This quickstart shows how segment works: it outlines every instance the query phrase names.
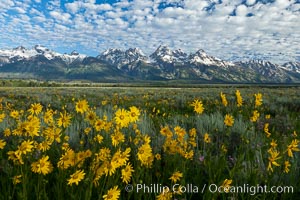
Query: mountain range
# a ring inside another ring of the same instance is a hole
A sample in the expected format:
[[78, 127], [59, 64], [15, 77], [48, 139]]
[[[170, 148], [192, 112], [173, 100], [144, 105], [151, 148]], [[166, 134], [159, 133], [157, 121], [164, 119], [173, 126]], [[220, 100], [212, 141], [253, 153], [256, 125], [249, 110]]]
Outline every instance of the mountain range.
[[17, 78], [26, 79], [31, 78], [43, 80], [87, 80], [101, 82], [126, 82], [151, 80], [181, 80], [192, 81], [202, 83], [300, 83], [300, 62], [290, 62], [280, 65], [262, 60], [254, 60], [235, 62], [226, 61], [207, 54], [204, 50], [200, 49], [194, 53], [187, 54], [181, 49], [172, 50], [168, 46], [162, 45], [157, 48], [151, 55], [147, 56], [139, 48], [131, 48], [126, 50], [116, 49], [108, 49], [95, 57], [84, 55], [74, 51], [69, 54], [61, 54], [40, 45], [35, 45], [31, 50], [21, 46], [12, 49], [0, 50], [0, 78]]

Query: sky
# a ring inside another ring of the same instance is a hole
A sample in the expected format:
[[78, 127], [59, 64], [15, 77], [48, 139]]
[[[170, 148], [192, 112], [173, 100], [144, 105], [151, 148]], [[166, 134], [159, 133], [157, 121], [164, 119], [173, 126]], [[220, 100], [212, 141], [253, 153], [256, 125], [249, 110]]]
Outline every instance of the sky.
[[0, 0], [0, 49], [9, 49], [19, 46], [31, 48], [36, 44], [40, 44], [60, 53], [70, 53], [74, 50], [87, 55], [96, 56], [108, 48], [118, 48], [123, 50], [138, 47], [147, 55], [151, 55], [160, 45], [166, 45], [174, 50], [179, 48], [188, 53], [193, 53], [201, 48], [209, 54], [225, 60], [236, 60], [261, 59], [268, 60], [279, 64], [288, 61], [300, 61], [300, 0]]

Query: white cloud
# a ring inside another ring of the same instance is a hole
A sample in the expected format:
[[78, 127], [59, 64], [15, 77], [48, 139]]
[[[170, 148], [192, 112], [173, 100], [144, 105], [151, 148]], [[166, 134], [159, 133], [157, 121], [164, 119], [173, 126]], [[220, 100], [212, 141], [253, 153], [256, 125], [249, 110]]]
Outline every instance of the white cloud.
[[56, 20], [60, 22], [67, 23], [71, 23], [70, 17], [72, 16], [68, 13], [64, 13], [56, 11], [52, 11], [48, 13]]
[[283, 9], [289, 6], [293, 3], [294, 3], [294, 1], [282, 0], [276, 0], [274, 3], [274, 5], [282, 9]]
[[40, 16], [36, 16], [31, 19], [35, 22], [37, 22], [39, 23], [44, 22], [48, 20], [44, 17]]
[[36, 15], [40, 16], [45, 15], [43, 13], [38, 10], [34, 8], [31, 8], [29, 11], [30, 14], [32, 15]]
[[248, 13], [248, 9], [247, 6], [246, 6], [242, 4], [243, 5], [239, 5], [236, 9], [236, 15], [239, 16], [244, 16]]
[[15, 5], [13, 0], [9, 0], [5, 1], [0, 1], [0, 10], [5, 10]]
[[79, 2], [75, 2], [71, 3], [66, 3], [65, 6], [69, 12], [71, 12], [73, 14], [77, 13], [79, 10], [82, 4]]
[[[180, 2], [173, 0], [157, 0], [151, 1], [135, 0], [131, 1], [123, 0], [113, 4], [104, 3], [100, 4], [88, 0], [82, 1], [77, 0], [61, 5], [59, 0], [52, 0], [47, 3], [48, 11], [41, 10], [39, 6], [32, 7], [32, 2], [25, 0], [23, 5], [8, 1], [7, 6], [0, 2], [0, 38], [11, 37], [11, 41], [17, 40], [32, 44], [42, 40], [44, 44], [76, 47], [79, 44], [86, 47], [82, 53], [93, 52], [100, 52], [110, 47], [124, 48], [139, 47], [147, 54], [151, 53], [161, 44], [166, 44], [175, 49], [180, 48], [188, 52], [193, 52], [200, 48], [213, 55], [226, 59], [237, 57], [243, 58], [258, 55], [266, 55], [276, 61], [292, 59], [299, 56], [298, 47], [300, 42], [299, 15], [300, 5], [294, 1], [278, 0], [273, 3], [264, 4], [254, 0], [231, 0], [215, 1], [214, 9], [209, 13], [204, 9], [213, 1], [202, 1], [188, 0], [182, 1], [182, 7], [171, 6], [164, 9], [158, 9], [159, 4]], [[13, 7], [20, 11], [14, 17], [5, 12]], [[236, 16], [230, 16], [235, 10]], [[248, 13], [252, 13], [252, 17], [247, 17]], [[30, 36], [24, 40], [24, 35]], [[28, 14], [22, 11], [29, 10]]]
[[256, 2], [256, 0], [247, 0], [246, 3], [248, 6], [254, 5]]
[[24, 8], [18, 7], [13, 7], [12, 10], [14, 10], [14, 11], [22, 14], [26, 13], [26, 10], [22, 9]]
[[112, 8], [113, 7], [109, 4], [101, 4], [97, 6], [97, 9], [102, 10], [111, 10]]
[[61, 4], [60, 0], [51, 0], [47, 1], [47, 2], [46, 6], [48, 10], [52, 10], [59, 9], [61, 5]]
[[186, 0], [185, 3], [185, 8], [192, 10], [202, 10], [210, 4], [206, 1], [200, 1], [190, 0]]

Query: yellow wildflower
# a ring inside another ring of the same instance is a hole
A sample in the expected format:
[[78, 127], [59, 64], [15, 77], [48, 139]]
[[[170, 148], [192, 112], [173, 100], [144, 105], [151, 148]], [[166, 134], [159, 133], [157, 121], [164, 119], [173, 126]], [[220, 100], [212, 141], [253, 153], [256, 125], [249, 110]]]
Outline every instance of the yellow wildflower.
[[65, 128], [66, 128], [70, 125], [71, 121], [71, 117], [72, 118], [70, 114], [68, 114], [65, 110], [64, 113], [60, 112], [60, 118], [58, 118], [57, 123], [60, 128], [61, 126]]
[[183, 173], [179, 172], [181, 171], [176, 171], [176, 173], [175, 171], [169, 179], [174, 183], [175, 183], [180, 180], [183, 176]]
[[112, 145], [116, 147], [117, 145], [125, 141], [125, 137], [123, 133], [117, 130], [118, 131], [116, 131], [111, 135]]
[[144, 144], [140, 147], [139, 147], [137, 155], [138, 156], [138, 160], [142, 161], [141, 162], [141, 165], [149, 166], [153, 163], [148, 161], [152, 161], [148, 159], [151, 157], [152, 157], [152, 149], [150, 145], [151, 144]]
[[108, 102], [107, 100], [102, 100], [101, 103], [104, 107]]
[[33, 141], [27, 140], [28, 141], [23, 141], [18, 147], [18, 148], [16, 152], [21, 155], [23, 154], [25, 155], [30, 152], [32, 152], [33, 146], [34, 148], [33, 143]]
[[119, 127], [127, 127], [130, 121], [129, 112], [124, 109], [118, 109], [115, 114], [115, 118], [114, 119], [117, 124], [121, 126]]
[[74, 182], [77, 186], [79, 183], [79, 182], [83, 180], [85, 176], [85, 174], [84, 170], [77, 170], [76, 172], [71, 175], [70, 174], [70, 179], [68, 179], [68, 185], [72, 185]]
[[166, 127], [161, 128], [160, 132], [163, 136], [167, 136], [165, 137], [171, 138], [173, 135], [172, 131], [170, 130], [168, 126], [164, 126]]
[[20, 115], [19, 113], [20, 112], [16, 110], [12, 110], [10, 113], [10, 116], [15, 119], [18, 119]]
[[92, 129], [90, 128], [92, 127], [88, 127], [84, 129], [84, 132], [87, 136], [91, 131]]
[[94, 141], [99, 142], [97, 143], [101, 144], [103, 140], [103, 136], [99, 134], [98, 134], [94, 137]]
[[269, 123], [265, 123], [264, 126], [264, 131], [267, 137], [269, 138], [271, 135], [271, 133], [269, 131]]
[[208, 133], [205, 133], [204, 136], [204, 142], [207, 143], [211, 143], [211, 139]]
[[226, 95], [221, 92], [220, 95], [222, 103], [226, 108], [228, 104], [226, 97]]
[[225, 179], [222, 184], [221, 187], [224, 191], [224, 192], [228, 193], [231, 185], [232, 184], [232, 180], [230, 179]]
[[103, 162], [109, 160], [111, 156], [111, 152], [109, 148], [103, 147], [105, 148], [102, 148], [98, 151], [100, 152], [95, 154], [97, 162], [101, 161]]
[[28, 111], [32, 114], [30, 115], [35, 115], [33, 114], [38, 115], [42, 110], [43, 106], [39, 103], [33, 103], [32, 105], [31, 103], [31, 107]]
[[16, 151], [9, 151], [8, 153], [7, 151], [8, 159], [8, 160], [12, 160], [15, 164], [18, 164], [23, 165], [24, 163], [22, 157], [22, 155]]
[[253, 113], [252, 117], [250, 119], [251, 122], [256, 122], [260, 116], [260, 113], [256, 110], [254, 110]]
[[1, 113], [0, 116], [0, 122], [2, 122], [3, 121], [5, 117], [5, 113]]
[[228, 153], [226, 152], [228, 151], [226, 145], [224, 144], [221, 145], [221, 149], [224, 153]]
[[89, 108], [89, 106], [87, 100], [83, 99], [85, 100], [80, 100], [76, 102], [76, 104], [75, 108], [77, 113], [81, 113], [82, 114], [88, 110]]
[[243, 103], [243, 99], [239, 90], [236, 90], [236, 94], [235, 92], [236, 96], [237, 106], [240, 107], [241, 107]]
[[74, 166], [75, 162], [75, 156], [76, 156], [75, 152], [71, 149], [70, 149], [66, 151], [60, 158], [59, 162], [57, 164], [58, 168], [65, 169], [66, 169], [71, 166]]
[[189, 151], [184, 153], [184, 155], [185, 159], [192, 160], [193, 160], [194, 155], [194, 151], [192, 150]]
[[108, 191], [104, 196], [103, 194], [103, 199], [106, 200], [118, 200], [120, 195], [120, 189], [119, 191], [118, 186], [116, 186], [112, 188], [108, 190]]
[[262, 100], [263, 102], [262, 98], [262, 94], [260, 93], [256, 93], [258, 94], [254, 94], [255, 98], [255, 107], [258, 107], [262, 105]]
[[6, 128], [4, 131], [4, 135], [5, 137], [9, 137], [11, 134], [11, 132], [9, 128]]
[[272, 165], [276, 166], [280, 166], [277, 162], [277, 160], [281, 158], [280, 156], [279, 158], [279, 154], [280, 154], [277, 150], [271, 149], [269, 149], [268, 153], [271, 155], [268, 158], [269, 161], [268, 165], [267, 170], [273, 172], [273, 170]]
[[276, 149], [277, 145], [277, 141], [273, 139], [272, 140], [270, 144], [270, 145], [272, 149]]
[[6, 141], [2, 139], [0, 139], [0, 149], [4, 149], [5, 145], [6, 145]]
[[297, 132], [295, 130], [293, 133], [293, 137], [297, 137]]
[[156, 160], [161, 160], [161, 154], [158, 153], [156, 154], [155, 155]]
[[130, 122], [134, 122], [134, 123], [139, 120], [140, 112], [138, 108], [134, 106], [131, 106], [129, 109], [129, 114]]
[[289, 168], [291, 165], [289, 161], [285, 161], [284, 166], [285, 167], [284, 170], [285, 173], [289, 173], [290, 169]]
[[234, 120], [233, 116], [229, 115], [231, 114], [227, 114], [225, 115], [224, 124], [227, 126], [233, 126], [234, 122]]
[[13, 177], [13, 184], [15, 185], [22, 182], [21, 181], [20, 179], [22, 178], [22, 175], [17, 175]]
[[99, 131], [103, 129], [104, 129], [105, 125], [106, 122], [101, 119], [97, 119], [96, 121], [95, 119], [94, 128], [97, 130], [95, 131]]
[[54, 122], [53, 117], [54, 111], [51, 109], [47, 109], [47, 111], [45, 113], [43, 118], [45, 123], [48, 124], [52, 124]]
[[290, 145], [289, 144], [286, 151], [287, 151], [289, 157], [293, 157], [293, 151], [300, 151], [299, 147], [298, 149], [299, 143], [300, 141], [296, 139], [292, 140], [292, 141]]
[[172, 200], [173, 194], [172, 195], [171, 191], [167, 190], [165, 191], [164, 191], [160, 194], [157, 196], [156, 197], [157, 200]]
[[86, 114], [85, 119], [87, 121], [91, 124], [89, 125], [93, 125], [95, 122], [97, 118], [97, 116], [95, 112], [96, 111], [94, 111], [90, 109], [89, 109]]
[[49, 157], [50, 156], [43, 156], [42, 158], [35, 162], [31, 164], [31, 170], [35, 173], [41, 174], [45, 175], [49, 173], [53, 170], [53, 167], [50, 161], [48, 161]]
[[197, 100], [195, 100], [191, 103], [191, 107], [192, 105], [194, 107], [194, 111], [198, 114], [202, 114], [204, 111], [204, 109], [202, 101], [200, 101], [196, 99]]
[[134, 172], [133, 168], [130, 163], [128, 163], [125, 168], [121, 170], [122, 177], [121, 175], [121, 177], [123, 182], [127, 184], [128, 184], [132, 176], [132, 172]]

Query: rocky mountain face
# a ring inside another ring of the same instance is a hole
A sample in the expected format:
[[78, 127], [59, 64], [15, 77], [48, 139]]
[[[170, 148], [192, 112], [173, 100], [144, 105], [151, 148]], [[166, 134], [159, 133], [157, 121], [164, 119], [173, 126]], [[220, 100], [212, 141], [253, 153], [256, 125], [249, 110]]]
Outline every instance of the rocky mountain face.
[[300, 62], [287, 62], [289, 63], [285, 63], [283, 66], [284, 69], [289, 71], [292, 72], [296, 73], [300, 73]]
[[116, 66], [119, 70], [120, 69], [124, 70], [128, 72], [129, 71], [134, 70], [134, 69], [139, 61], [143, 62], [147, 62], [148, 59], [140, 49], [136, 48], [131, 48], [125, 51], [118, 49], [109, 49], [105, 51], [97, 57], [99, 59], [105, 62], [110, 65]]
[[90, 57], [79, 53], [75, 51], [69, 54], [61, 54], [40, 45], [36, 45], [31, 49], [27, 49], [21, 46], [10, 50], [0, 50], [0, 78], [32, 78], [52, 80], [70, 80], [74, 79], [98, 81], [108, 81], [112, 82], [117, 81], [154, 80], [190, 80], [209, 83], [300, 83], [300, 62], [289, 62], [282, 65], [274, 64], [268, 61], [258, 60], [254, 60], [238, 62], [228, 62], [210, 55], [201, 49], [194, 53], [188, 54], [180, 49], [172, 50], [167, 46], [160, 46], [148, 57], [139, 48], [131, 48], [127, 50], [115, 49], [108, 49], [96, 57]]
[[81, 55], [75, 51], [74, 51], [70, 54], [60, 54], [40, 45], [36, 45], [31, 49], [26, 49], [25, 47], [21, 46], [15, 48], [10, 50], [0, 50], [0, 65], [2, 65], [6, 63], [11, 63], [21, 61], [29, 61], [35, 58], [36, 57], [43, 57], [47, 59], [47, 60], [60, 59], [66, 63], [67, 64], [69, 64], [76, 60], [80, 60], [81, 61], [86, 57], [85, 55]]

